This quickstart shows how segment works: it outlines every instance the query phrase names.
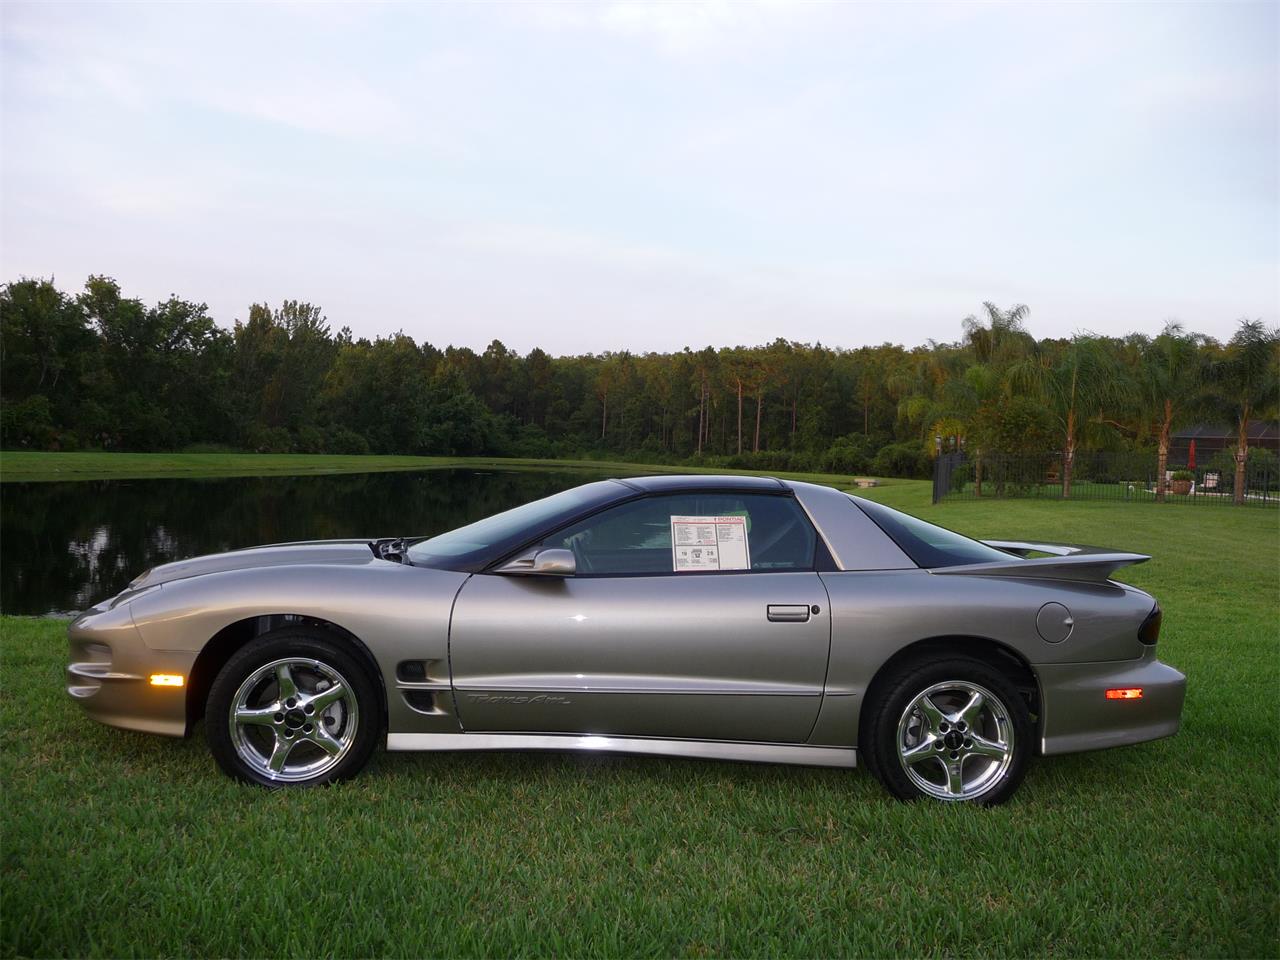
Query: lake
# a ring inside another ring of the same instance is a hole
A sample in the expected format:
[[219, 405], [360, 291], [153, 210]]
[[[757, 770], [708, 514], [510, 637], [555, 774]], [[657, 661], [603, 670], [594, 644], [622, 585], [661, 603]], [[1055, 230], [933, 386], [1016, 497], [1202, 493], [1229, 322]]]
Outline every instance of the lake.
[[151, 566], [183, 558], [268, 543], [339, 538], [434, 535], [488, 515], [608, 475], [598, 471], [442, 470], [291, 477], [77, 481], [46, 483], [5, 483], [0, 486], [0, 612], [12, 615], [64, 614], [81, 610], [122, 590], [129, 581]]

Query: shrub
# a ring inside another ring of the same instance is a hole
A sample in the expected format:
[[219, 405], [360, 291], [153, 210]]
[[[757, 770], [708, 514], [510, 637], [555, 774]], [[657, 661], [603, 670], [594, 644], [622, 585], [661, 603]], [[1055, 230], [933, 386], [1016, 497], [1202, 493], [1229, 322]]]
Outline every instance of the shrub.
[[539, 458], [554, 456], [554, 449], [543, 428], [532, 423], [524, 425], [508, 425], [511, 429], [510, 435], [502, 441], [502, 455], [516, 457]]
[[17, 403], [7, 402], [0, 406], [0, 441], [6, 447], [29, 447], [46, 450], [54, 444], [55, 436], [51, 406], [48, 398], [39, 394], [34, 394]]
[[979, 410], [970, 436], [970, 445], [986, 451], [1017, 455], [1031, 455], [1055, 448], [1059, 439], [1054, 428], [1051, 416], [1043, 404], [1027, 396], [1018, 395], [983, 407]]
[[870, 472], [875, 452], [874, 442], [868, 437], [858, 434], [852, 434], [837, 439], [818, 459], [818, 469], [823, 472], [834, 473], [858, 474]]
[[[1245, 468], [1247, 488], [1256, 491], [1264, 489], [1274, 490], [1280, 487], [1280, 458], [1269, 450], [1261, 447], [1250, 447], [1247, 452]], [[1216, 472], [1220, 474], [1222, 487], [1229, 492], [1232, 488], [1236, 469], [1233, 446], [1216, 452], [1209, 460], [1200, 467], [1201, 472]]]
[[341, 427], [330, 432], [327, 444], [328, 451], [335, 454], [356, 455], [367, 455], [370, 451], [370, 446], [365, 437], [346, 427]]
[[764, 471], [802, 471], [810, 469], [808, 456], [800, 451], [778, 450], [766, 450], [755, 452], [745, 452], [741, 454], [719, 455], [710, 454], [696, 455], [687, 458], [687, 464], [705, 467], [721, 467], [733, 469]]
[[316, 426], [306, 425], [297, 430], [295, 447], [298, 453], [317, 454], [324, 452], [324, 435]]
[[249, 448], [253, 451], [259, 453], [287, 453], [292, 452], [293, 446], [292, 438], [287, 430], [282, 427], [267, 427], [256, 422], [248, 429], [246, 436]]
[[[1259, 447], [1250, 447], [1247, 452], [1246, 463], [1246, 470], [1250, 472], [1263, 471], [1276, 472], [1280, 461], [1272, 451]], [[1235, 469], [1235, 450], [1233, 446], [1215, 452], [1199, 469], [1219, 472], [1225, 477], [1233, 476]]]
[[886, 476], [921, 479], [927, 479], [931, 474], [931, 460], [918, 443], [898, 443], [887, 445], [879, 450], [872, 461], [872, 472], [879, 476]]

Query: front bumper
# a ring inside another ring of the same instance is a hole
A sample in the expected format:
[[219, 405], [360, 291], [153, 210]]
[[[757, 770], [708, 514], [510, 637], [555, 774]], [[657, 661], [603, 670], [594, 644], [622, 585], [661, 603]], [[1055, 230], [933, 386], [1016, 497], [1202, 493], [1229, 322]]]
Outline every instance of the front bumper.
[[87, 611], [69, 625], [70, 662], [67, 667], [67, 692], [90, 717], [107, 725], [145, 732], [180, 737], [187, 734], [187, 686], [152, 686], [149, 680], [152, 674], [178, 674], [188, 681], [196, 654], [186, 651], [161, 651], [148, 648], [135, 627], [127, 603], [112, 609], [104, 604]]
[[[1157, 660], [1152, 646], [1141, 659], [1130, 661], [1072, 664], [1039, 664], [1035, 667], [1041, 683], [1041, 752], [1046, 755], [1061, 754], [1139, 743], [1170, 736], [1179, 730], [1187, 679], [1181, 672]], [[1142, 698], [1133, 700], [1109, 700], [1104, 696], [1107, 689], [1142, 687]]]

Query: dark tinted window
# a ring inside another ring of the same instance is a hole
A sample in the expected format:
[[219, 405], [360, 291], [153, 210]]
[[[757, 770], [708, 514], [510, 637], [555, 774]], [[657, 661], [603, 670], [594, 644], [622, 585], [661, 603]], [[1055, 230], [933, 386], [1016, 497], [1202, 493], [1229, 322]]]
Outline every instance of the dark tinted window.
[[407, 551], [408, 560], [414, 565], [452, 569], [465, 569], [467, 564], [483, 563], [563, 522], [590, 510], [594, 506], [618, 497], [619, 485], [612, 481], [598, 481], [570, 489], [485, 518], [479, 521], [413, 544]]
[[672, 517], [744, 518], [745, 546], [751, 571], [812, 570], [817, 535], [795, 499], [784, 496], [725, 493], [701, 493], [658, 496], [622, 504], [560, 531], [542, 541], [542, 548], [564, 548], [574, 551], [578, 574], [676, 574], [678, 568], [672, 544]]
[[926, 568], [1003, 561], [1017, 559], [1012, 555], [946, 529], [876, 503], [858, 498], [851, 498], [918, 566]]

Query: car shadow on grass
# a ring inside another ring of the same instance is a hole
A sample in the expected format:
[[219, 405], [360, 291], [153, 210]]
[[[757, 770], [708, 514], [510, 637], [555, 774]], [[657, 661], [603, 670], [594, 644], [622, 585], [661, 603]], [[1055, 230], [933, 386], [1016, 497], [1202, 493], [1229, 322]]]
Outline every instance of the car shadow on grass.
[[[662, 794], [672, 802], [695, 802], [702, 794], [732, 792], [784, 801], [788, 796], [809, 802], [828, 796], [832, 801], [901, 805], [886, 793], [864, 765], [853, 769], [630, 755], [622, 752], [583, 752], [551, 750], [392, 752], [379, 748], [364, 771], [336, 788], [340, 790], [412, 792], [421, 784], [480, 794], [515, 785], [535, 790], [610, 794], [623, 790]], [[1184, 753], [1169, 740], [1098, 752], [1033, 758], [1021, 790], [1005, 807], [1052, 805], [1070, 807], [1112, 802], [1130, 793], [1153, 788], [1184, 764], [1187, 776], [1195, 776]], [[144, 776], [154, 784], [197, 785], [207, 788], [240, 787], [249, 795], [260, 793], [260, 787], [235, 784], [220, 771], [207, 748], [203, 721], [182, 741], [88, 724], [69, 712], [67, 730], [98, 763], [107, 763], [112, 777]]]

